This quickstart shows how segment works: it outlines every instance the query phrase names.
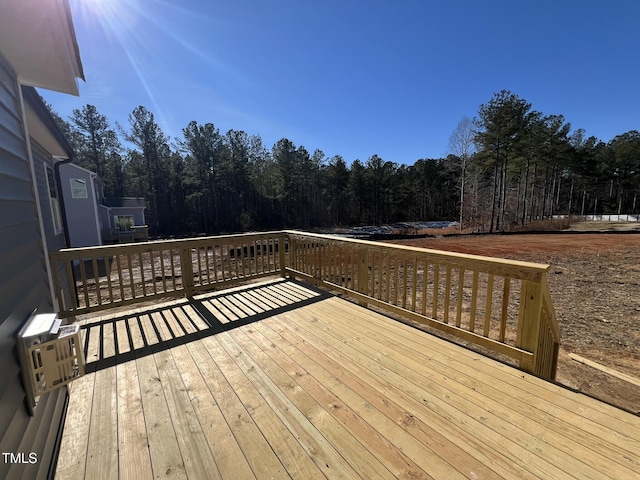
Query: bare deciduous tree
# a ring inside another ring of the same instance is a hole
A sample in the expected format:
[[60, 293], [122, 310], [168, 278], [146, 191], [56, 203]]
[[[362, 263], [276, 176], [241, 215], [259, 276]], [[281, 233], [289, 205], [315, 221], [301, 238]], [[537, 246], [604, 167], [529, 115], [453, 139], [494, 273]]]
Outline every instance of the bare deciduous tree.
[[473, 122], [466, 116], [461, 119], [449, 140], [449, 152], [455, 156], [454, 165], [458, 168], [460, 183], [460, 211], [459, 215], [460, 231], [463, 227], [463, 216], [465, 201], [465, 190], [466, 176], [470, 159], [475, 151], [475, 147], [474, 140], [475, 134]]

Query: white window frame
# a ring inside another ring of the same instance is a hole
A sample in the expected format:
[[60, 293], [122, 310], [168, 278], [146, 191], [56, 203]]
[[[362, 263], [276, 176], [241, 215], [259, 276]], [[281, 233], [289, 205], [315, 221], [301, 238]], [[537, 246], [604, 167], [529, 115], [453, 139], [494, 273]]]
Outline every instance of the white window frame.
[[[73, 199], [88, 199], [88, 189], [87, 180], [82, 178], [70, 178], [71, 195]], [[79, 187], [78, 184], [83, 185], [83, 187]]]
[[56, 185], [54, 172], [53, 168], [45, 163], [45, 173], [47, 180], [47, 189], [52, 218], [53, 230], [55, 235], [59, 235], [62, 234], [62, 216], [58, 190]]

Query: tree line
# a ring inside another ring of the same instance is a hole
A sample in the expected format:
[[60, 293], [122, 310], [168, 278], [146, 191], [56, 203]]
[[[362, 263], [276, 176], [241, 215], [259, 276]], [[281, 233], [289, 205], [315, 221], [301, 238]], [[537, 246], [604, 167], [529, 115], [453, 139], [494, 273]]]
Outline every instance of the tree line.
[[562, 115], [545, 115], [531, 109], [531, 105], [511, 92], [503, 91], [479, 107], [477, 117], [462, 119], [450, 138], [450, 154], [444, 158], [416, 160], [413, 165], [399, 164], [373, 155], [365, 161], [357, 159], [350, 164], [340, 155], [327, 158], [321, 150], [310, 152], [284, 137], [268, 149], [259, 136], [233, 129], [223, 133], [212, 123], [190, 122], [182, 131], [182, 137], [171, 141], [156, 122], [152, 112], [140, 105], [128, 116], [128, 126], [113, 125], [91, 104], [75, 110], [67, 121], [52, 112], [74, 149], [74, 162], [97, 173], [103, 179], [106, 198], [129, 196], [146, 198], [148, 223], [153, 236], [209, 234], [285, 228], [311, 229], [364, 224], [386, 224], [406, 221], [459, 219], [463, 226], [478, 231], [498, 231], [557, 215], [575, 215], [637, 212], [637, 195], [640, 184], [640, 132], [626, 132], [605, 143], [578, 130], [573, 131]]
[[[452, 136], [452, 146], [457, 155], [456, 159], [462, 191], [460, 210], [468, 225], [490, 231], [501, 230], [558, 215], [637, 214], [640, 206], [637, 198], [640, 185], [640, 133], [634, 130], [618, 135], [606, 143], [593, 136], [587, 137], [583, 129], [572, 130], [571, 126], [562, 115], [547, 115], [531, 109], [532, 105], [511, 92], [504, 90], [495, 94], [488, 103], [481, 105], [472, 123], [462, 121]], [[466, 142], [472, 137], [472, 145]]]

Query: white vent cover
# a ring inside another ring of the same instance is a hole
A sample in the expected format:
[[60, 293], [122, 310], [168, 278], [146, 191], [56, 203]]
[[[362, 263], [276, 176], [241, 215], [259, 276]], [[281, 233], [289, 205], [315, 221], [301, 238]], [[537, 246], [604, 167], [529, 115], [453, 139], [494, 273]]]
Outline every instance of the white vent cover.
[[18, 348], [29, 410], [32, 415], [39, 396], [64, 385], [84, 374], [84, 361], [78, 325], [69, 325], [61, 326], [61, 321], [54, 313], [40, 314], [34, 313], [18, 334]]

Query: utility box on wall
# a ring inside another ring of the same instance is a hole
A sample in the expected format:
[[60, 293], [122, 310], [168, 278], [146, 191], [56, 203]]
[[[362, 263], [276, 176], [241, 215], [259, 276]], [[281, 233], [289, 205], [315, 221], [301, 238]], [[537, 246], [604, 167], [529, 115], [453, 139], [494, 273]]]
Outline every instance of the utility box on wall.
[[68, 383], [84, 374], [84, 360], [79, 331], [79, 325], [61, 325], [62, 321], [55, 313], [38, 314], [34, 313], [18, 334], [18, 350], [29, 412], [33, 415], [39, 396]]

